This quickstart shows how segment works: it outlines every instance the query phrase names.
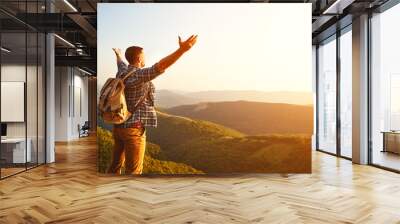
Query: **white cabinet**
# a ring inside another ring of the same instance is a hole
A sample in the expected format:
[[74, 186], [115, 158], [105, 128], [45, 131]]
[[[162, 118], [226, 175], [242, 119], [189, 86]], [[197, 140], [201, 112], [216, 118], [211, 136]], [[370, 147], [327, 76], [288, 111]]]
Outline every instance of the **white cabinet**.
[[[27, 138], [27, 140], [25, 143], [25, 138], [8, 138], [6, 139], [2, 139], [1, 142], [1, 146], [2, 152], [6, 152], [7, 156], [6, 157], [8, 158], [4, 158], [8, 163], [12, 163], [16, 164], [20, 163], [31, 162], [32, 160], [32, 155], [31, 151], [32, 146], [32, 142], [30, 138]], [[25, 149], [25, 144], [27, 143], [26, 152]]]

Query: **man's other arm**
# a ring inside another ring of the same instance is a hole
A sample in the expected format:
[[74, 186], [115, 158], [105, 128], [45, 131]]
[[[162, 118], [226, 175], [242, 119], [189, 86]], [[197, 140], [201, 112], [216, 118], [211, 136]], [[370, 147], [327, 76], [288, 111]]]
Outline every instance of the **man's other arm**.
[[117, 64], [120, 64], [118, 63], [123, 62], [123, 59], [121, 51], [119, 48], [112, 48], [112, 49], [114, 52], [116, 56]]
[[118, 48], [113, 48], [113, 50], [116, 56], [116, 59], [118, 70], [117, 76], [121, 75], [121, 74], [127, 70], [127, 65], [123, 59], [123, 57], [120, 49]]

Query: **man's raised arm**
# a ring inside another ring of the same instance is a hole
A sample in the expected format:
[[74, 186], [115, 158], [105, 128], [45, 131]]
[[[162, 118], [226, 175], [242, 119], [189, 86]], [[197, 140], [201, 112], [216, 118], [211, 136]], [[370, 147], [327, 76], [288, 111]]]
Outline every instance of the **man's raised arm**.
[[179, 48], [174, 52], [162, 59], [151, 67], [140, 69], [136, 71], [134, 76], [129, 77], [126, 81], [126, 83], [141, 83], [150, 81], [154, 79], [161, 74], [169, 67], [173, 64], [186, 52], [195, 44], [197, 39], [197, 35], [191, 35], [187, 40], [182, 42], [180, 36], [179, 39]]
[[127, 68], [127, 65], [124, 60], [120, 49], [118, 48], [112, 48], [112, 49], [114, 52], [116, 56], [117, 67], [118, 69], [117, 77], [121, 75]]
[[117, 64], [121, 62], [123, 62], [122, 54], [120, 49], [118, 48], [112, 48], [112, 49], [114, 52], [116, 56], [117, 62]]
[[191, 35], [187, 40], [182, 42], [180, 36], [178, 37], [179, 41], [179, 47], [176, 51], [162, 59], [155, 65], [157, 70], [161, 72], [162, 72], [172, 65], [173, 64], [186, 52], [196, 43], [197, 39], [197, 35]]

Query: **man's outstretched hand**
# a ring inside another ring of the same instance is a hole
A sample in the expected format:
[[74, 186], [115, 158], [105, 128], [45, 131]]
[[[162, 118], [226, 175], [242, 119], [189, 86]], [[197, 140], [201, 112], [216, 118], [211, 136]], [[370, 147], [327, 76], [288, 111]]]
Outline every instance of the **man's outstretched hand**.
[[179, 47], [180, 47], [179, 49], [185, 52], [187, 51], [196, 43], [197, 39], [197, 35], [191, 35], [186, 41], [182, 41], [180, 36], [178, 36], [179, 40]]
[[191, 35], [186, 41], [182, 41], [180, 36], [178, 36], [179, 40], [179, 49], [175, 51], [171, 54], [165, 57], [155, 64], [156, 68], [160, 73], [164, 72], [164, 70], [168, 68], [173, 64], [187, 51], [195, 44], [197, 39], [197, 35]]

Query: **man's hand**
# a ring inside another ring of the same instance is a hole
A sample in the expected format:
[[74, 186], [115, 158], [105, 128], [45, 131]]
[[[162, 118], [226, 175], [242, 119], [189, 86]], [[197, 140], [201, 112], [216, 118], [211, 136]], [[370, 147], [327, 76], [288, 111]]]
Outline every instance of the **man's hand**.
[[117, 48], [112, 48], [112, 49], [117, 56], [121, 56], [121, 49]]
[[159, 72], [162, 72], [173, 64], [187, 51], [195, 44], [197, 39], [197, 35], [191, 35], [187, 40], [182, 42], [182, 41], [179, 35], [178, 37], [179, 39], [179, 49], [162, 59], [157, 63], [155, 64], [156, 68]]
[[123, 57], [121, 51], [121, 49], [117, 48], [112, 48], [112, 49], [114, 52], [116, 56], [117, 60], [117, 64], [123, 61]]
[[187, 40], [182, 42], [181, 38], [182, 37], [178, 36], [179, 41], [179, 45], [180, 47], [178, 48], [184, 52], [188, 51], [196, 42], [197, 40], [197, 35], [191, 35]]

